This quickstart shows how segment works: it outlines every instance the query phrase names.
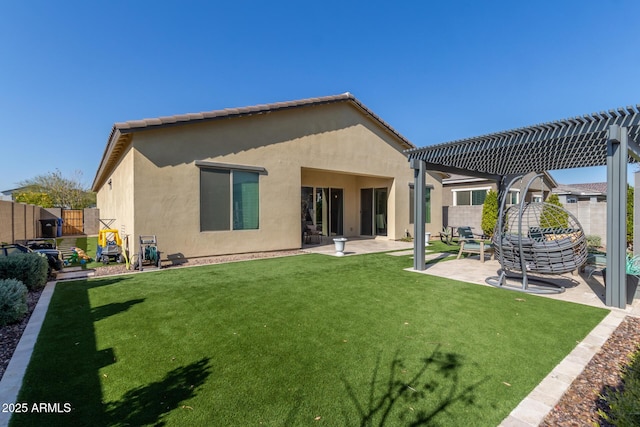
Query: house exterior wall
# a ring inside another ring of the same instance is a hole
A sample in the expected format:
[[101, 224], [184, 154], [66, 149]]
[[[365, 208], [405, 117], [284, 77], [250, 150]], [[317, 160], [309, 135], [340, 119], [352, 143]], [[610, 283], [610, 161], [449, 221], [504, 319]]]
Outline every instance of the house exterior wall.
[[[134, 216], [134, 165], [135, 151], [130, 147], [125, 152], [117, 166], [97, 193], [97, 204], [100, 208], [99, 213], [100, 218], [105, 220], [114, 219], [115, 221], [110, 227], [119, 230], [123, 239], [126, 234], [130, 235], [129, 239], [135, 241]], [[107, 183], [111, 179], [111, 186]], [[129, 248], [133, 249], [134, 245]], [[102, 228], [102, 223], [99, 228]]]
[[[98, 204], [102, 217], [117, 218], [117, 227], [123, 227], [133, 236], [155, 234], [163, 256], [181, 255], [187, 257], [299, 248], [301, 244], [301, 185], [344, 188], [344, 236], [359, 235], [359, 188], [382, 186], [388, 188], [388, 239], [399, 239], [409, 228], [409, 184], [413, 179], [413, 173], [396, 137], [388, 133], [348, 102], [298, 108], [245, 117], [228, 118], [214, 121], [139, 131], [133, 134], [131, 149], [112, 174], [113, 189], [110, 196], [107, 184], [98, 190]], [[259, 176], [259, 230], [200, 231], [200, 170], [195, 161], [259, 167], [267, 171]]]

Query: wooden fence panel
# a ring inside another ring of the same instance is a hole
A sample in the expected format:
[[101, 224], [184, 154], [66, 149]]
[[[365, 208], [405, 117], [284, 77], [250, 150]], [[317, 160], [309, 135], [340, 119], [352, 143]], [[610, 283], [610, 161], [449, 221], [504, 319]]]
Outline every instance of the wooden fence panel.
[[63, 221], [62, 232], [63, 235], [78, 235], [83, 234], [84, 230], [84, 221], [83, 210], [62, 210], [62, 217]]

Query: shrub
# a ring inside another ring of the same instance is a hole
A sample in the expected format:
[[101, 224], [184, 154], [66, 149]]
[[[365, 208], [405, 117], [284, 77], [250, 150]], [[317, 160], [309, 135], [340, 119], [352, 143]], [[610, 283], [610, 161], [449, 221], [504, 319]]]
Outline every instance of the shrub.
[[0, 280], [0, 326], [2, 326], [19, 321], [24, 317], [27, 312], [27, 305], [26, 301], [27, 291], [27, 287], [20, 281], [13, 279]]
[[492, 238], [498, 220], [499, 212], [498, 193], [492, 190], [488, 190], [487, 194], [483, 205], [481, 226], [484, 234]]
[[588, 235], [586, 236], [587, 246], [589, 250], [595, 250], [601, 247], [601, 237], [596, 235]]
[[[568, 227], [568, 214], [564, 210], [557, 194], [550, 194], [546, 201], [547, 205], [544, 205], [540, 217], [540, 227], [545, 228], [561, 227], [565, 228]], [[548, 205], [553, 205], [561, 208], [557, 210]]]
[[603, 419], [616, 426], [640, 426], [640, 351], [633, 356], [632, 363], [623, 369], [623, 387], [610, 392], [603, 396], [609, 407], [609, 414], [599, 411], [599, 413]]
[[27, 286], [28, 290], [36, 290], [42, 288], [47, 283], [48, 269], [48, 262], [45, 256], [34, 253], [25, 253], [21, 254], [15, 254], [4, 257], [0, 257], [0, 279], [15, 279], [20, 281]]

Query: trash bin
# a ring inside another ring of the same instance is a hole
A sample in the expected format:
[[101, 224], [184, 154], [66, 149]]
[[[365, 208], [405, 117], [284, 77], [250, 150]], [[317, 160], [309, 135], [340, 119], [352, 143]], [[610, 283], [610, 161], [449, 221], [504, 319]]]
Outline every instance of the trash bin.
[[62, 218], [57, 218], [57, 231], [56, 235], [57, 237], [61, 237], [62, 235], [62, 228], [63, 222], [64, 222]]
[[56, 236], [56, 224], [57, 220], [55, 219], [42, 219], [40, 220], [41, 226], [41, 233], [42, 237], [47, 238], [55, 238]]

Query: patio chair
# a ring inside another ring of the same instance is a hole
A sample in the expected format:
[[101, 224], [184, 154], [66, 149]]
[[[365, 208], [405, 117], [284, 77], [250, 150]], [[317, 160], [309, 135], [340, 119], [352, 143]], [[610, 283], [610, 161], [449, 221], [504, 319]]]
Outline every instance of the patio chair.
[[490, 259], [493, 259], [494, 253], [492, 245], [490, 243], [486, 243], [482, 240], [477, 240], [470, 227], [458, 227], [460, 249], [457, 258], [458, 259], [465, 253], [480, 254], [480, 261], [484, 263], [485, 259], [485, 254], [490, 254]]
[[580, 268], [580, 272], [586, 272], [586, 267], [590, 268], [589, 274], [588, 274], [587, 278], [589, 278], [597, 271], [606, 268], [606, 254], [602, 253], [589, 253], [584, 264]]
[[303, 233], [304, 238], [304, 242], [308, 244], [314, 243], [318, 243], [318, 244], [322, 242], [322, 233], [315, 225], [307, 223], [304, 228]]

